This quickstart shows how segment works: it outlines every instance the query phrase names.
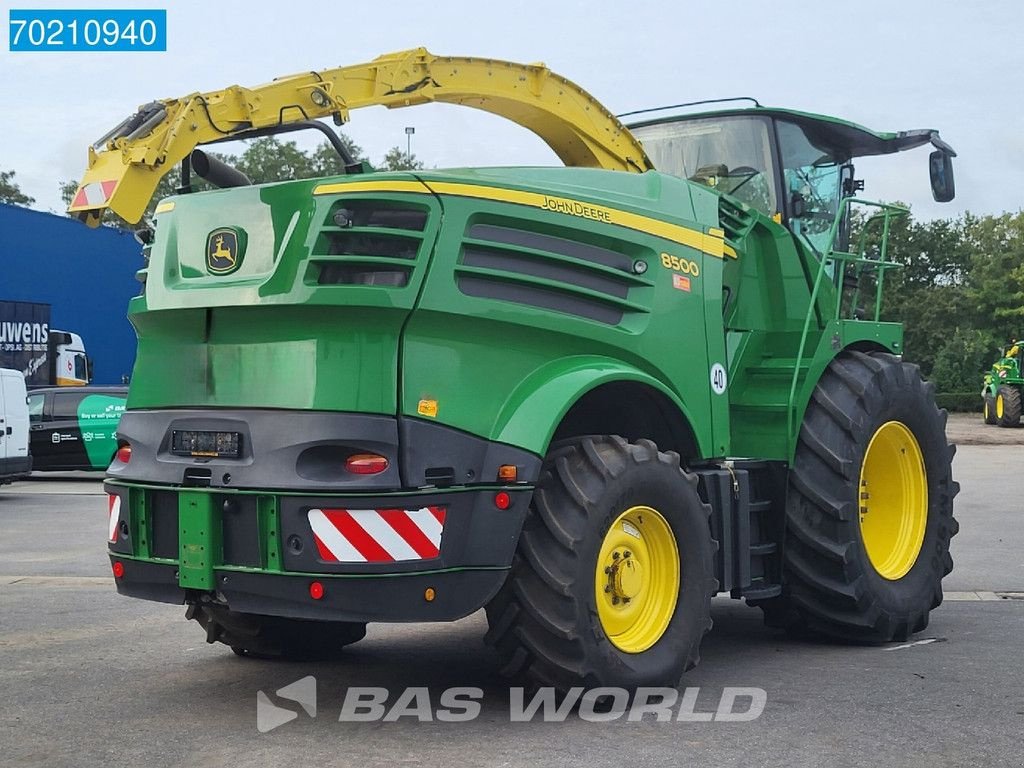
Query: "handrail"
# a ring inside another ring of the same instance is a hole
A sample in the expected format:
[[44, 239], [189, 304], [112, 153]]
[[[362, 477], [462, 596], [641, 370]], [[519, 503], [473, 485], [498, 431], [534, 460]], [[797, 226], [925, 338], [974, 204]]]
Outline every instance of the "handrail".
[[[796, 437], [794, 432], [796, 412], [796, 394], [799, 381], [800, 369], [806, 348], [811, 322], [814, 316], [823, 277], [826, 273], [828, 266], [848, 263], [859, 264], [871, 264], [878, 268], [874, 321], [879, 322], [883, 281], [885, 270], [904, 266], [896, 262], [888, 261], [888, 241], [891, 220], [896, 217], [908, 215], [910, 210], [902, 206], [850, 197], [842, 198], [829, 232], [829, 247], [821, 258], [813, 286], [794, 365], [787, 407], [787, 436], [790, 456], [795, 449]], [[855, 204], [877, 208], [881, 210], [869, 218], [858, 237], [857, 254], [834, 250], [842, 223], [850, 207]], [[866, 236], [871, 224], [882, 216], [883, 224], [881, 251], [877, 260], [863, 256], [867, 246]], [[842, 282], [844, 270], [835, 269], [832, 276], [837, 295], [834, 319], [839, 321], [842, 310]]]

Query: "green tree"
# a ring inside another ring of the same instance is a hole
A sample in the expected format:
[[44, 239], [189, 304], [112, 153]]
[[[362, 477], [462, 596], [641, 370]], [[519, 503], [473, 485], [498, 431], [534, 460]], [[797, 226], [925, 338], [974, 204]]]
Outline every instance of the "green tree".
[[958, 327], [937, 352], [930, 377], [939, 392], [969, 392], [980, 390], [982, 377], [993, 361], [993, 349], [998, 346], [989, 331], [963, 328]]
[[22, 192], [18, 184], [14, 181], [15, 171], [0, 171], [0, 202], [16, 205], [25, 206], [30, 206], [35, 202], [34, 198], [27, 195]]
[[247, 175], [254, 184], [309, 178], [315, 175], [312, 159], [309, 154], [299, 148], [295, 141], [282, 141], [273, 135], [252, 140], [239, 157], [230, 156], [224, 160]]
[[1015, 214], [1005, 213], [999, 216], [965, 217], [968, 225], [966, 241], [971, 253], [970, 275], [967, 282], [969, 305], [976, 327], [988, 328], [998, 340], [1005, 342], [1012, 338], [1020, 338], [1024, 331], [1024, 211]]
[[[324, 140], [313, 153], [311, 157], [312, 168], [315, 176], [321, 176], [340, 175], [345, 173], [345, 164], [335, 148], [329, 143]], [[345, 134], [339, 134], [341, 141], [356, 162], [364, 162], [368, 161], [362, 148], [356, 144]]]
[[953, 323], [964, 323], [969, 305], [965, 285], [971, 262], [970, 250], [965, 241], [965, 223], [960, 219], [917, 222], [908, 216], [892, 221], [887, 258], [903, 265], [901, 269], [887, 271], [883, 296], [882, 319], [904, 323], [904, 354], [919, 365], [926, 376], [930, 376], [937, 356], [955, 330]]
[[423, 168], [424, 164], [416, 158], [416, 154], [408, 154], [404, 152], [397, 146], [389, 149], [384, 158], [381, 166], [381, 170], [397, 171], [402, 170], [419, 170]]

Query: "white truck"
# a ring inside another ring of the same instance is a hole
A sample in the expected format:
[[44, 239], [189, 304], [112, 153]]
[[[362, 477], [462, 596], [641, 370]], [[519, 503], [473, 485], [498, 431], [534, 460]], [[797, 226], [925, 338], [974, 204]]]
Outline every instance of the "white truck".
[[23, 374], [17, 370], [0, 368], [0, 485], [30, 474], [32, 466], [29, 450], [29, 419], [26, 384]]
[[0, 299], [0, 367], [17, 369], [22, 372], [28, 387], [53, 386], [84, 386], [89, 384], [92, 378], [91, 362], [87, 356], [82, 338], [76, 333], [50, 328], [51, 305], [45, 303], [4, 300]]

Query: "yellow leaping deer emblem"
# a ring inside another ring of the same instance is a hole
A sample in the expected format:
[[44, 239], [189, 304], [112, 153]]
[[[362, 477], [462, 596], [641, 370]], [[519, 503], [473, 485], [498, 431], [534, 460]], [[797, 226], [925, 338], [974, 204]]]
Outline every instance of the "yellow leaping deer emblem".
[[226, 274], [234, 271], [239, 265], [239, 245], [238, 236], [234, 231], [223, 229], [212, 232], [208, 237], [207, 258], [207, 267], [209, 272], [213, 274]]

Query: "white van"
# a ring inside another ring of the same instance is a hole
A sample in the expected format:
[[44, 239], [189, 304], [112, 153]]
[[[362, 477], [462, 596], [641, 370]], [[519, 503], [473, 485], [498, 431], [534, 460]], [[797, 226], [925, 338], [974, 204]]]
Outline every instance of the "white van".
[[31, 470], [31, 458], [29, 454], [29, 419], [26, 387], [23, 374], [17, 370], [0, 368], [0, 485], [29, 474]]

